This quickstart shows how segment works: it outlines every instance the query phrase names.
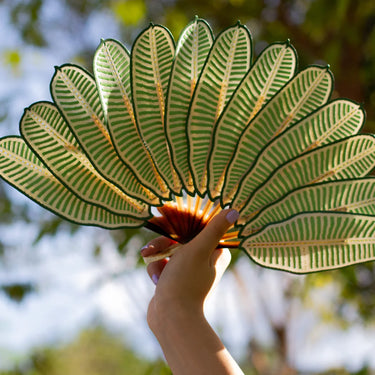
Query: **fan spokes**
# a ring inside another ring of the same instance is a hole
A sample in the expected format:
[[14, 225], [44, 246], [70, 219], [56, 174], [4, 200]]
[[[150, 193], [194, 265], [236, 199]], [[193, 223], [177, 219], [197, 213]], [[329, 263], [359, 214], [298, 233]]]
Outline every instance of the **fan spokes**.
[[[183, 197], [176, 196], [174, 200], [165, 202], [162, 206], [156, 208], [157, 213], [150, 219], [146, 222], [145, 227], [155, 232], [170, 238], [182, 244], [187, 243], [203, 230], [206, 225], [223, 209], [218, 200], [212, 201], [206, 197], [202, 198], [198, 195], [194, 197], [187, 195]], [[222, 238], [219, 244], [219, 247], [237, 248], [239, 244], [238, 235], [238, 229], [232, 225], [227, 232]]]

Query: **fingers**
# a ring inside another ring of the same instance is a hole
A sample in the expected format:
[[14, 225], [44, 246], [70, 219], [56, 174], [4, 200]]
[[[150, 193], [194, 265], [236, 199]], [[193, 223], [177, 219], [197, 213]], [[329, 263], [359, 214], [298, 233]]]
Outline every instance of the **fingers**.
[[216, 248], [220, 240], [225, 233], [233, 223], [237, 220], [239, 215], [237, 211], [231, 209], [224, 210], [214, 217], [207, 225], [189, 244], [193, 250], [206, 257], [210, 257], [212, 253]]
[[167, 259], [163, 259], [158, 261], [150, 263], [147, 267], [147, 271], [151, 279], [154, 283], [156, 285], [164, 268], [168, 262], [168, 260]]
[[[211, 264], [215, 267], [217, 273], [221, 273], [219, 279], [229, 264], [230, 260], [230, 251], [221, 249], [215, 251], [220, 240], [225, 233], [238, 218], [239, 214], [236, 210], [228, 209], [217, 214], [198, 235], [185, 246], [189, 247], [191, 252], [193, 252], [201, 258], [209, 259]], [[164, 251], [176, 242], [166, 237], [159, 237], [149, 242], [141, 251], [142, 257], [147, 257]], [[153, 281], [156, 284], [168, 260], [163, 259], [151, 263], [148, 265], [147, 270], [150, 277]]]
[[145, 257], [161, 252], [166, 249], [170, 246], [176, 242], [166, 237], [159, 237], [152, 240], [146, 245], [141, 249], [141, 253], [142, 257]]
[[[142, 257], [146, 257], [163, 251], [176, 242], [166, 237], [159, 237], [152, 240], [146, 245], [141, 249], [141, 253]], [[165, 259], [163, 259], [158, 261], [150, 263], [147, 267], [147, 271], [154, 284], [158, 284], [157, 283], [160, 277], [161, 273], [165, 266], [169, 262]]]

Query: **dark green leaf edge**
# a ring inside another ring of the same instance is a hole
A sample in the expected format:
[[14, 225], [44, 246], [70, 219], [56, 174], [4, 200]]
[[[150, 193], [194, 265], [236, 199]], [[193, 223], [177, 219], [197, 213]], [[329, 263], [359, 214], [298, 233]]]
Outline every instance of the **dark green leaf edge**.
[[[279, 221], [274, 221], [267, 224], [261, 228], [257, 231], [248, 236], [243, 236], [242, 233], [245, 227], [254, 220], [266, 209], [270, 207], [279, 203], [294, 193], [307, 188], [308, 187], [317, 186], [321, 186], [333, 184], [333, 185], [344, 181], [349, 182], [354, 182], [364, 180], [372, 180], [375, 182], [375, 176], [364, 176], [366, 177], [353, 178], [349, 179], [335, 180], [324, 181], [310, 185], [306, 185], [293, 189], [283, 196], [272, 202], [263, 207], [261, 211], [260, 211], [250, 220], [245, 224], [237, 226], [240, 228], [238, 236], [241, 238], [247, 238], [258, 233], [263, 230], [266, 226], [281, 222], [287, 220], [292, 217], [301, 214], [308, 212], [310, 213], [315, 212], [334, 213], [337, 211], [327, 211], [323, 210], [311, 211], [305, 211], [296, 213], [283, 220]], [[371, 217], [375, 215], [362, 214], [347, 212], [349, 214], [358, 215], [369, 216]], [[347, 213], [342, 211], [336, 213]]]
[[[214, 49], [219, 37], [226, 32], [232, 28], [237, 26], [238, 27], [243, 28], [249, 37], [250, 47], [250, 56], [253, 56], [253, 45], [252, 36], [248, 28], [244, 25], [238, 22], [233, 25], [228, 27], [220, 32], [216, 37], [212, 46], [211, 47], [206, 60], [202, 68], [202, 73], [206, 66], [211, 54]], [[186, 126], [186, 136], [189, 141], [188, 122], [190, 116], [192, 104], [194, 101], [196, 95], [197, 89], [200, 83], [202, 78], [202, 74], [201, 73], [198, 80], [194, 90], [187, 115]], [[188, 141], [188, 154], [189, 168], [191, 173], [193, 177], [193, 182], [196, 194], [202, 198], [206, 197], [206, 194], [201, 194], [198, 188], [197, 183], [194, 179], [194, 176], [192, 168], [190, 164], [190, 155], [189, 157], [191, 151], [190, 147], [190, 143]], [[209, 157], [210, 149], [208, 155], [206, 162], [207, 163]], [[250, 60], [250, 69], [252, 65]], [[212, 132], [211, 139], [212, 139], [213, 134]], [[226, 106], [223, 109], [224, 112]]]
[[[74, 224], [97, 227], [105, 229], [115, 229], [138, 228], [142, 227], [147, 219], [131, 218], [132, 219], [140, 221], [142, 223], [138, 226], [129, 226], [123, 225], [125, 226], [114, 227], [92, 223], [88, 223], [83, 221], [75, 220], [67, 217], [63, 214], [56, 211], [50, 208], [28, 194], [2, 176], [0, 176], [0, 180], [1, 179], [21, 193], [40, 206], [52, 213], [65, 220]], [[78, 199], [89, 205], [94, 206], [109, 212], [115, 216], [124, 217], [131, 217], [126, 215], [122, 215], [114, 214], [112, 212], [102, 208], [101, 206], [86, 202], [87, 201], [83, 200], [69, 189], [66, 189], [73, 195]], [[0, 138], [0, 142], [7, 139], [12, 139], [17, 138], [21, 139], [25, 141], [22, 137], [18, 136], [7, 136]], [[40, 156], [34, 153], [39, 160], [40, 160]], [[67, 187], [63, 184], [62, 184], [65, 188]], [[41, 161], [43, 164], [44, 165], [43, 161]]]
[[[334, 87], [334, 77], [332, 73], [329, 69], [329, 66], [324, 66], [313, 64], [308, 66], [304, 69], [300, 71], [287, 82], [279, 91], [275, 93], [274, 98], [279, 93], [289, 84], [300, 75], [304, 73], [307, 70], [313, 67], [321, 68], [322, 69], [326, 69], [330, 75], [332, 80], [332, 84], [330, 92], [327, 98], [331, 97]], [[243, 135], [251, 124], [267, 107], [272, 102], [271, 100], [264, 105], [264, 106], [254, 117], [246, 126], [241, 134], [239, 139], [241, 139]], [[234, 153], [228, 163], [228, 167], [224, 179], [227, 179], [228, 173], [232, 162], [235, 156]], [[321, 106], [317, 108], [317, 109], [300, 119], [301, 120], [310, 115], [321, 108]], [[225, 207], [223, 200], [222, 202], [222, 197], [220, 197], [220, 203], [222, 207]], [[323, 106], [330, 103], [329, 98]], [[284, 133], [288, 129], [287, 127], [284, 131], [279, 134], [280, 135]], [[241, 182], [244, 177], [249, 171], [244, 174], [241, 180]], [[263, 147], [265, 147], [273, 140], [271, 140]], [[259, 154], [261, 150], [257, 153]]]
[[[196, 22], [201, 22], [205, 24], [210, 32], [212, 38], [214, 41], [214, 36], [211, 28], [207, 21], [203, 19], [196, 17], [194, 17], [196, 18], [192, 21], [186, 26], [185, 26], [180, 35], [180, 37], [182, 36], [186, 29]], [[189, 193], [185, 186], [184, 185], [183, 180], [181, 177], [180, 172], [176, 167], [176, 163], [173, 156], [172, 152], [171, 155], [172, 164], [175, 169], [175, 170], [181, 181], [181, 183], [184, 188], [185, 193], [188, 194], [193, 197], [196, 196], [192, 193]], [[168, 106], [170, 87], [170, 83], [172, 78], [172, 74], [169, 79], [168, 88], [166, 98], [166, 107]], [[166, 136], [168, 147], [171, 148], [172, 143], [169, 136], [166, 131], [166, 129], [164, 129], [164, 130]], [[185, 128], [187, 128], [187, 122], [189, 117], [190, 109], [190, 107], [187, 113], [185, 124]], [[174, 57], [172, 66], [171, 71], [173, 71], [175, 63], [175, 57]], [[165, 123], [166, 121], [167, 115], [167, 111], [165, 111]], [[187, 138], [187, 146], [189, 149], [189, 143]], [[202, 71], [204, 67], [204, 65], [203, 64]], [[210, 51], [207, 56], [208, 57]], [[195, 93], [195, 88], [194, 91]], [[190, 171], [190, 166], [189, 169]]]
[[[286, 45], [292, 48], [294, 54], [296, 59], [296, 66], [294, 71], [293, 76], [288, 82], [275, 93], [275, 95], [287, 85], [296, 75], [298, 68], [298, 57], [296, 49], [291, 45], [289, 40], [283, 43], [277, 42], [273, 43], [269, 45], [264, 49], [262, 51], [254, 61], [251, 65], [249, 69], [239, 83], [237, 87], [234, 91], [230, 99], [223, 110], [218, 119], [213, 130], [212, 137], [213, 140], [217, 132], [217, 125], [220, 121], [226, 110], [226, 109], [230, 104], [239, 88], [248, 75], [252, 70], [256, 62], [267, 50], [267, 48], [277, 44], [282, 45]], [[207, 186], [209, 186], [210, 177], [209, 168], [210, 160], [214, 152], [211, 145], [207, 161], [207, 172], [208, 170], [207, 179]], [[208, 197], [212, 200], [218, 199], [218, 197], [213, 197], [209, 189], [207, 191]], [[228, 166], [229, 166], [233, 158], [233, 155], [228, 162]], [[224, 207], [223, 203], [220, 196], [220, 201], [221, 207]], [[262, 111], [264, 107], [258, 112], [258, 113]], [[251, 121], [257, 116], [256, 114]], [[240, 140], [242, 133], [241, 134], [238, 140]], [[248, 124], [247, 124], [244, 129], [247, 128]], [[265, 107], [268, 102], [264, 105]]]
[[[249, 196], [245, 204], [246, 205], [249, 201], [257, 192], [260, 189], [282, 168], [287, 164], [292, 162], [300, 157], [308, 155], [338, 143], [347, 141], [347, 140], [363, 136], [367, 136], [373, 138], [375, 141], [375, 135], [373, 134], [366, 133], [362, 133], [360, 134], [352, 135], [335, 141], [325, 145], [321, 146], [309, 151], [295, 157], [285, 162], [275, 169], [268, 179], [258, 186], [256, 190]], [[373, 169], [367, 173], [369, 174], [374, 170], [375, 166], [375, 164], [373, 168]], [[292, 189], [288, 194], [293, 191], [297, 189]], [[264, 206], [262, 209], [263, 210]]]
[[[142, 199], [131, 194], [131, 192], [124, 191], [123, 187], [122, 187], [116, 182], [111, 179], [107, 178], [100, 170], [100, 168], [97, 168], [95, 162], [88, 153], [83, 146], [69, 122], [66, 118], [62, 111], [57, 104], [54, 96], [52, 88], [55, 77], [58, 70], [65, 67], [71, 67], [79, 69], [92, 78], [96, 85], [95, 79], [92, 74], [85, 69], [75, 64], [67, 63], [55, 68], [55, 72], [52, 77], [50, 84], [50, 93], [53, 100], [53, 104], [57, 107], [61, 115], [67, 124], [71, 131], [71, 132], [75, 137], [82, 150], [85, 154], [88, 159], [102, 177], [117, 187], [127, 195], [128, 195], [136, 200], [139, 200], [148, 205], [150, 204], [148, 203], [142, 200]], [[133, 171], [127, 165], [123, 165], [130, 170], [137, 181], [139, 181]], [[150, 216], [151, 212], [149, 208]], [[122, 160], [119, 158], [120, 162]], [[116, 153], [117, 155], [117, 150]]]
[[[84, 202], [91, 205], [96, 206], [109, 212], [115, 215], [120, 216], [130, 217], [135, 219], [140, 220], [140, 218], [134, 215], [128, 215], [122, 214], [115, 212], [108, 208], [98, 203], [95, 203], [84, 198], [72, 190], [70, 186], [63, 181], [56, 173], [53, 169], [49, 167], [47, 163], [43, 160], [42, 156], [36, 151], [28, 140], [25, 136], [23, 131], [22, 126], [23, 119], [26, 114], [26, 111], [30, 109], [35, 105], [45, 105], [43, 104], [51, 105], [58, 109], [56, 103], [45, 101], [40, 101], [32, 104], [29, 107], [25, 108], [24, 112], [21, 118], [19, 125], [19, 129], [22, 139], [28, 147], [35, 155], [39, 159], [43, 165], [62, 185], [79, 199]], [[149, 216], [143, 219], [146, 220], [152, 217], [151, 212], [151, 208], [149, 205]], [[82, 152], [85, 151], [81, 148]], [[129, 194], [125, 193], [125, 194], [130, 196]], [[65, 117], [64, 120], [66, 122]], [[77, 144], [78, 142], [76, 138]]]
[[[258, 235], [262, 232], [268, 227], [277, 224], [281, 224], [286, 222], [300, 215], [311, 214], [316, 214], [320, 213], [325, 214], [340, 215], [357, 216], [365, 218], [363, 219], [370, 218], [375, 218], [371, 215], [348, 213], [350, 212], [343, 212], [321, 211], [307, 211], [305, 212], [296, 214], [289, 217], [283, 220], [278, 222], [270, 223], [263, 227], [262, 230], [249, 236], [243, 238], [240, 243], [238, 247], [249, 259], [257, 265], [263, 268], [274, 270], [287, 273], [301, 276], [313, 273], [327, 272], [354, 266], [355, 264], [348, 264], [348, 265], [330, 269], [326, 270], [316, 270], [309, 272], [295, 272], [288, 270], [286, 270], [275, 267], [266, 266], [257, 262], [256, 260], [252, 258], [248, 252], [242, 246], [246, 239], [247, 239], [254, 235]], [[365, 262], [358, 262], [357, 264], [372, 263], [370, 262], [374, 262], [370, 260]]]
[[[144, 32], [145, 32], [150, 28], [159, 27], [164, 29], [175, 47], [176, 45], [174, 38], [170, 30], [164, 26], [159, 24], [155, 24], [151, 22], [148, 27], [144, 29], [139, 33], [134, 41], [131, 49], [130, 58], [130, 78], [132, 94], [132, 103], [134, 110], [134, 115], [139, 134], [141, 133], [137, 111], [135, 109], [134, 95], [133, 90], [134, 86], [133, 73], [133, 50], [136, 43], [142, 36]], [[170, 200], [173, 200], [173, 195], [183, 196], [182, 190], [176, 194], [166, 181], [165, 183], [170, 190]], [[156, 163], [155, 162], [155, 167], [159, 174], [164, 180], [163, 175], [160, 171]], [[174, 166], [172, 159], [172, 153], [168, 149], [173, 168]], [[178, 173], [176, 170], [176, 175], [180, 178]], [[160, 199], [165, 200], [165, 198], [159, 197]], [[169, 145], [167, 141], [166, 142], [168, 148]], [[182, 181], [181, 183], [182, 187], [183, 185]], [[147, 145], [146, 143], [146, 147], [148, 147]], [[165, 127], [164, 132], [165, 134]]]
[[[339, 101], [345, 100], [354, 104], [355, 105], [359, 105], [362, 112], [364, 116], [359, 131], [363, 128], [365, 123], [366, 117], [366, 113], [362, 106], [356, 102], [350, 99], [344, 98], [337, 98], [317, 108], [313, 111], [299, 120], [291, 126], [281, 133], [272, 139], [261, 148], [258, 153], [255, 159], [254, 158], [254, 163], [250, 166], [248, 170], [242, 177], [239, 184], [241, 184], [254, 167], [264, 151], [270, 146], [271, 146], [274, 141], [282, 136], [287, 132], [297, 126], [303, 121], [314, 115], [325, 107]], [[345, 138], [338, 139], [335, 141], [325, 144], [307, 152], [303, 153], [303, 155], [306, 153], [312, 152], [317, 149], [323, 147], [330, 145], [333, 143], [339, 142], [347, 138], [365, 134], [372, 135], [372, 134], [363, 133], [359, 133]], [[279, 168], [302, 155], [301, 153], [293, 158], [286, 161], [273, 171], [273, 173], [260, 185], [258, 187], [253, 193], [269, 179], [275, 172]], [[223, 203], [220, 198], [221, 207], [224, 207]], [[234, 200], [237, 195], [236, 193], [233, 199]], [[248, 201], [250, 199], [252, 195], [248, 197]], [[230, 162], [230, 164], [234, 157], [233, 156]]]
[[[99, 89], [98, 82], [94, 73], [95, 85], [96, 85], [103, 111], [106, 126], [109, 134], [112, 141], [113, 147], [118, 157], [121, 161], [133, 174], [136, 177], [137, 181], [143, 185], [138, 177], [138, 174], [122, 157], [115, 142], [113, 141], [114, 139], [112, 127], [108, 126], [108, 118], [107, 113], [104, 109], [104, 105], [103, 104], [104, 100]], [[97, 55], [101, 46], [107, 42], [114, 42], [118, 44], [120, 48], [123, 48], [126, 53], [130, 56], [130, 52], [129, 51], [124, 44], [117, 40], [112, 38], [102, 39], [95, 52], [93, 61], [95, 61]], [[155, 196], [159, 198], [160, 202], [161, 203], [153, 205], [156, 207], [163, 205], [162, 200], [172, 200], [172, 195], [170, 191], [169, 198], [163, 197], [157, 194], [149, 185], [145, 187], [150, 190]], [[137, 129], [139, 132], [138, 122], [136, 118]], [[132, 104], [134, 109], [133, 96], [132, 96]], [[167, 184], [159, 173], [160, 178]], [[135, 117], [136, 119], [135, 110], [134, 112]], [[150, 155], [151, 159], [152, 157], [151, 153]], [[157, 169], [156, 163], [155, 168]]]

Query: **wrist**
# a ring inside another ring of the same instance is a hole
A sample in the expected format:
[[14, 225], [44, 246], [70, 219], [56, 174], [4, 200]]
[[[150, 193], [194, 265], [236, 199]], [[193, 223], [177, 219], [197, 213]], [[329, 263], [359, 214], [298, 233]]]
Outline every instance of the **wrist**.
[[150, 328], [158, 339], [167, 332], [171, 332], [175, 329], [180, 332], [187, 326], [199, 324], [206, 321], [203, 309], [203, 305], [193, 305], [189, 303], [177, 302], [168, 305], [164, 304], [161, 305], [154, 301], [153, 306], [150, 308], [148, 316], [148, 323]]
[[205, 318], [203, 312], [203, 308], [196, 309], [188, 308], [184, 306], [175, 306], [159, 316], [159, 323], [155, 325], [150, 326], [162, 349], [166, 359], [173, 373], [177, 375], [184, 375], [195, 374], [199, 375], [212, 374], [228, 375], [230, 374], [243, 375], [241, 370], [227, 351], [214, 331]]

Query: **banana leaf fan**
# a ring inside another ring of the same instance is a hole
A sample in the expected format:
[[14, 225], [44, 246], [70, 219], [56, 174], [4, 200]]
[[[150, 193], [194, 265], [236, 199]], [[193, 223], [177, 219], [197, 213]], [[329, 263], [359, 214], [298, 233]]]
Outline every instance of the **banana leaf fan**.
[[40, 205], [72, 222], [112, 229], [144, 226], [181, 243], [189, 241], [223, 208], [232, 207], [240, 211], [238, 222], [223, 236], [219, 246], [241, 249], [261, 266], [301, 273], [330, 269], [375, 259], [375, 178], [367, 177], [375, 162], [375, 138], [371, 135], [359, 133], [365, 117], [362, 107], [347, 99], [330, 100], [334, 80], [328, 67], [310, 66], [297, 73], [297, 55], [289, 41], [271, 44], [253, 61], [251, 35], [245, 26], [238, 23], [214, 37], [209, 26], [204, 20], [197, 18], [185, 28], [176, 44], [166, 27], [152, 24], [137, 37], [130, 52], [116, 40], [103, 40], [96, 51], [92, 75], [80, 67], [69, 64], [57, 67], [50, 86], [53, 102], [36, 102], [26, 109], [20, 123], [20, 136], [3, 137], [0, 142], [0, 176]]

